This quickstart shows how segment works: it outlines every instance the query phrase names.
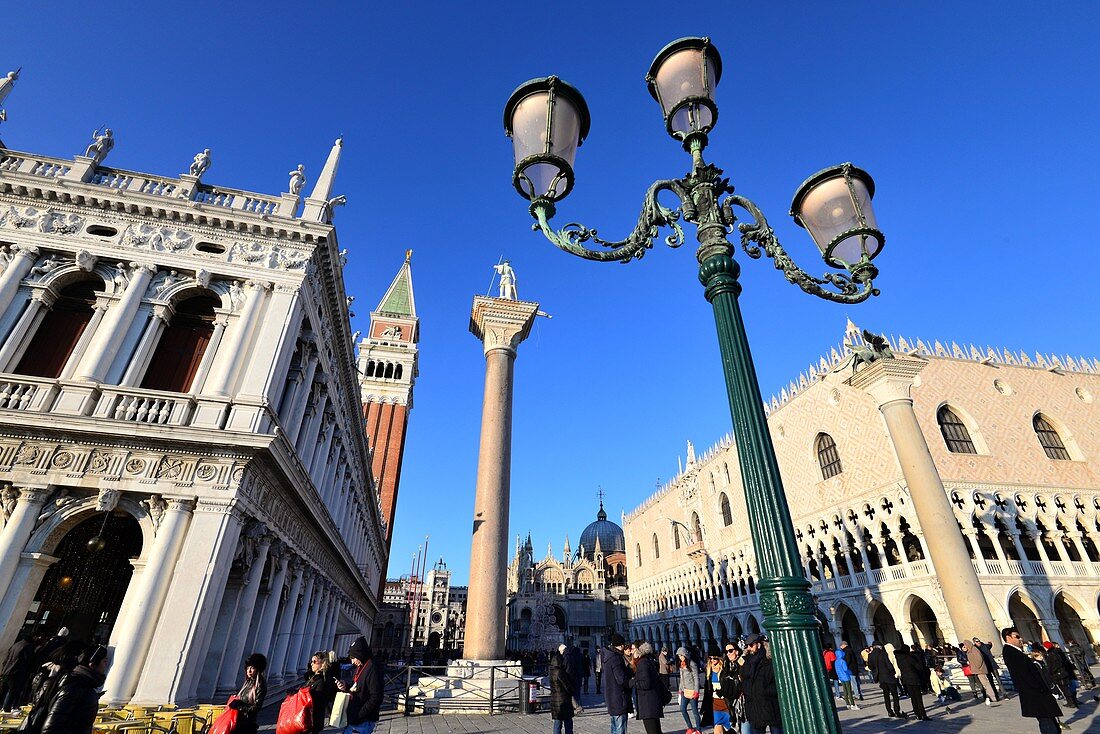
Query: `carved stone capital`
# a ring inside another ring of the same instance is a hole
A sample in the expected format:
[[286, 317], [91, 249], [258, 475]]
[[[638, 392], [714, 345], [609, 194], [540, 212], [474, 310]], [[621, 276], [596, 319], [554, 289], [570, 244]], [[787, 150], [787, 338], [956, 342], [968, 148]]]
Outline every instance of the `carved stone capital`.
[[877, 360], [860, 368], [844, 382], [857, 389], [864, 390], [874, 398], [880, 408], [888, 403], [898, 401], [911, 401], [911, 391], [916, 377], [927, 365], [927, 361], [908, 358], [886, 358]]
[[151, 276], [155, 275], [158, 271], [158, 266], [155, 264], [147, 262], [132, 262], [129, 264], [132, 274], [136, 276], [143, 271]]
[[272, 289], [273, 283], [269, 281], [257, 280], [249, 280], [244, 284], [247, 288], [258, 291], [267, 291]]
[[167, 510], [174, 512], [192, 513], [196, 505], [196, 500], [192, 498], [178, 497], [170, 497], [167, 501]]
[[37, 505], [43, 505], [52, 493], [51, 487], [20, 487], [14, 486], [10, 488], [18, 491], [18, 501], [21, 503], [27, 503]]
[[527, 337], [539, 308], [537, 303], [510, 300], [480, 296], [475, 296], [470, 323], [470, 330], [483, 344], [485, 353], [496, 350], [506, 350], [514, 355], [518, 347]]
[[35, 246], [23, 245], [12, 245], [11, 250], [15, 256], [22, 257], [34, 261], [39, 257], [40, 253], [39, 249]]

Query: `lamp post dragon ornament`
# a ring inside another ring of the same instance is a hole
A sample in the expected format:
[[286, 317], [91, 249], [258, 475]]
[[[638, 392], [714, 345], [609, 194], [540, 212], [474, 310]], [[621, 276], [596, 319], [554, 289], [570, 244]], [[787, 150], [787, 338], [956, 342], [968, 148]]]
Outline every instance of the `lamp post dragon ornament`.
[[[835, 302], [855, 304], [879, 293], [872, 283], [878, 272], [872, 262], [885, 244], [872, 212], [873, 181], [867, 173], [849, 163], [826, 169], [808, 178], [795, 193], [790, 214], [808, 232], [833, 271], [817, 278], [801, 270], [782, 247], [759, 207], [736, 191], [720, 169], [702, 158], [718, 114], [713, 93], [721, 75], [721, 58], [708, 38], [683, 38], [668, 45], [657, 55], [646, 78], [650, 92], [661, 106], [667, 130], [692, 157], [691, 170], [683, 177], [656, 181], [647, 190], [636, 226], [623, 241], [600, 239], [596, 230], [573, 222], [555, 231], [550, 224], [558, 203], [573, 189], [575, 153], [589, 132], [590, 118], [585, 100], [575, 88], [554, 76], [530, 80], [514, 91], [505, 108], [505, 129], [513, 141], [516, 164], [512, 184], [529, 203], [536, 229], [560, 249], [588, 260], [628, 262], [641, 258], [665, 229], [672, 230], [663, 241], [674, 249], [684, 243], [683, 221], [695, 225], [699, 277], [714, 314], [759, 575], [758, 588], [765, 629], [770, 634], [784, 730], [793, 734], [840, 732], [840, 726], [825, 673], [814, 602], [803, 570], [738, 301], [741, 288], [729, 235], [736, 231], [744, 254], [755, 260], [766, 254], [786, 279], [808, 293]], [[667, 191], [680, 200], [677, 208], [666, 207], [657, 197]]]

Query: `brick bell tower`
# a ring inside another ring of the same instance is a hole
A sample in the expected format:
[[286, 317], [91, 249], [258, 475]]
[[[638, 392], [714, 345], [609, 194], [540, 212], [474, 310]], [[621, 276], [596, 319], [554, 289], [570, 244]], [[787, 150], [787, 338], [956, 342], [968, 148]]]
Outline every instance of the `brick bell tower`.
[[413, 405], [413, 390], [418, 367], [419, 320], [416, 315], [410, 266], [412, 250], [407, 250], [405, 260], [378, 306], [371, 314], [368, 336], [359, 342], [358, 368], [361, 378], [361, 397], [368, 441], [373, 454], [372, 468], [380, 498], [382, 515], [386, 522], [385, 543], [388, 552], [392, 539], [408, 417]]

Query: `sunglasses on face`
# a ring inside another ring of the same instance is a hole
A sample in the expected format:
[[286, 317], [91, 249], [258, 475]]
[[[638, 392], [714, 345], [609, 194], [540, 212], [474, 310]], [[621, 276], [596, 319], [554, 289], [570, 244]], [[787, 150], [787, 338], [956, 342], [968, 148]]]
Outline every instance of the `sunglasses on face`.
[[735, 653], [739, 651], [735, 648], [729, 648], [724, 651], [728, 654]]

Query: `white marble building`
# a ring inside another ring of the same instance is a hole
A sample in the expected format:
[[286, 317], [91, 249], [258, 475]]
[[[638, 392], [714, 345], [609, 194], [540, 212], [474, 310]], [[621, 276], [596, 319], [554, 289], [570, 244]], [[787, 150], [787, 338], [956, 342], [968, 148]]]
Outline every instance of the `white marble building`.
[[332, 223], [334, 178], [343, 143], [336, 141], [310, 195], [301, 201], [302, 180], [296, 174], [280, 197], [205, 184], [210, 151], [197, 155], [188, 172], [172, 178], [103, 166], [114, 139], [107, 130], [81, 155], [65, 160], [0, 148], [0, 538], [0, 649], [6, 649], [22, 628], [49, 635], [63, 624], [76, 636], [111, 643], [115, 658], [103, 701], [184, 703], [211, 699], [239, 686], [243, 658], [254, 650], [268, 654], [272, 683], [296, 676], [313, 650], [343, 647], [350, 636], [370, 633], [386, 558], [384, 530], [371, 474], [338, 240]]
[[[911, 386], [912, 409], [963, 539], [961, 563], [971, 563], [995, 626], [1017, 625], [1029, 639], [1075, 640], [1085, 646], [1100, 642], [1100, 414], [1100, 360], [1020, 353], [900, 338], [891, 340], [894, 354], [925, 365]], [[977, 632], [954, 627], [942, 586], [946, 569], [934, 566], [930, 550], [946, 541], [924, 531], [894, 443], [872, 395], [854, 386], [843, 345], [814, 363], [765, 407], [803, 564], [829, 635], [860, 645], [876, 639], [912, 643], [954, 643]], [[701, 644], [761, 630], [755, 559], [735, 446], [730, 435], [696, 457], [692, 451], [681, 473], [624, 518], [634, 634], [656, 642]], [[846, 342], [859, 342], [858, 331], [850, 323]]]

